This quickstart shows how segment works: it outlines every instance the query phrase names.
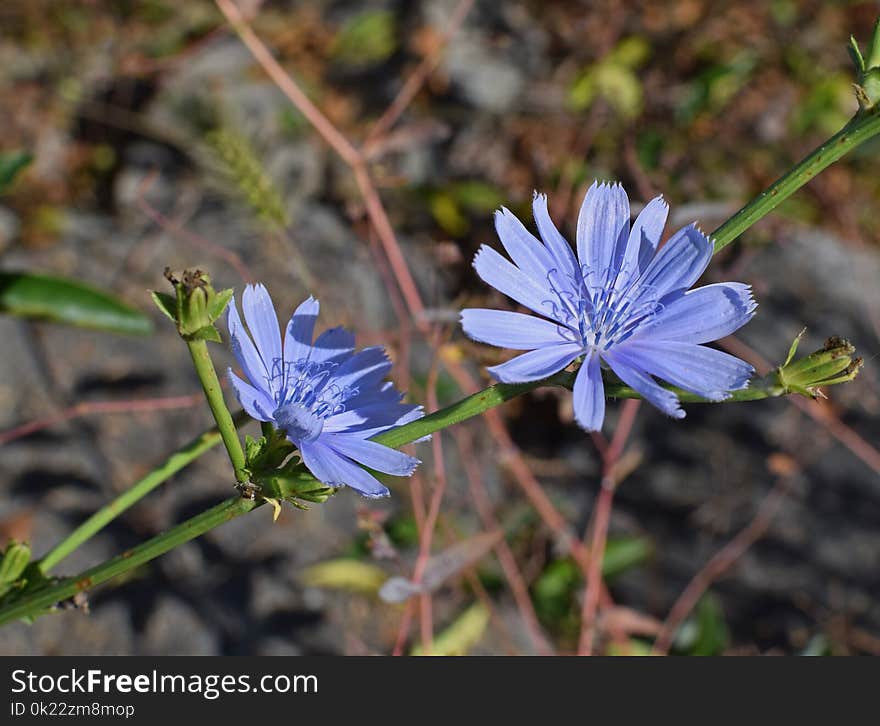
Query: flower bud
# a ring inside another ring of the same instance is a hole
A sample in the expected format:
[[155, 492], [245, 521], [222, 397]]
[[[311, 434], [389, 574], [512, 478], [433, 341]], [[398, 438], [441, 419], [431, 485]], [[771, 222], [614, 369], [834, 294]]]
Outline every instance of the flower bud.
[[861, 50], [855, 39], [851, 37], [849, 50], [857, 71], [858, 77], [856, 85], [856, 93], [861, 110], [874, 110], [880, 102], [880, 18], [874, 26], [867, 48], [865, 57], [861, 54]]
[[304, 508], [302, 502], [316, 503], [320, 504], [325, 502], [338, 491], [338, 487], [326, 486], [307, 473], [300, 464], [292, 461], [281, 468], [271, 471], [254, 475], [252, 480], [259, 488], [259, 494], [264, 498], [283, 499], [300, 508]]
[[232, 288], [216, 292], [210, 284], [210, 276], [199, 270], [185, 270], [179, 279], [167, 268], [164, 275], [173, 286], [175, 291], [175, 296], [153, 291], [152, 296], [158, 308], [176, 324], [178, 331], [183, 338], [189, 340], [203, 339], [218, 342], [222, 339], [213, 324], [224, 311], [233, 293]]
[[847, 340], [838, 336], [829, 337], [821, 349], [796, 361], [792, 361], [804, 332], [803, 330], [792, 344], [787, 360], [777, 371], [778, 383], [788, 392], [793, 392], [814, 397], [818, 397], [820, 387], [846, 382], [854, 379], [862, 365], [863, 359], [853, 356], [856, 348]]
[[22, 575], [30, 561], [31, 555], [31, 547], [26, 543], [22, 543], [10, 541], [5, 551], [0, 559], [0, 595], [5, 594]]

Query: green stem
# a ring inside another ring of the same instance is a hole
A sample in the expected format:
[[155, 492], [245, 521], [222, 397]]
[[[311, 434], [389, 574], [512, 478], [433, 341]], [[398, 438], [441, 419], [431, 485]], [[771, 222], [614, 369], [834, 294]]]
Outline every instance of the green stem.
[[42, 611], [77, 594], [125, 573], [134, 568], [146, 563], [176, 547], [199, 536], [220, 525], [260, 506], [262, 502], [234, 496], [181, 524], [114, 558], [72, 577], [53, 582], [33, 591], [27, 597], [0, 610], [0, 625], [19, 619], [36, 616]]
[[[42, 588], [0, 610], [0, 625], [13, 620], [35, 615], [58, 602], [122, 574], [155, 558], [175, 547], [259, 506], [263, 502], [234, 497], [129, 551], [82, 573]], [[394, 448], [401, 446], [478, 415], [515, 397], [542, 386], [550, 385], [571, 388], [576, 374], [570, 372], [562, 372], [544, 380], [522, 384], [497, 384], [411, 423], [382, 433], [373, 439]], [[772, 374], [755, 382], [747, 389], [734, 392], [727, 401], [750, 401], [779, 396], [786, 393]], [[605, 386], [608, 397], [625, 398], [638, 398], [639, 394], [625, 385], [610, 383]], [[673, 388], [683, 401], [708, 403], [711, 401]], [[101, 517], [101, 525], [93, 528], [91, 535], [118, 513], [110, 510], [112, 503]], [[88, 537], [81, 538], [64, 549], [63, 556]], [[298, 481], [314, 480], [304, 469]], [[201, 440], [219, 434], [208, 432], [194, 442], [191, 447]], [[188, 455], [190, 461], [197, 456], [192, 448]], [[47, 556], [40, 565], [45, 572], [48, 568], [46, 564]], [[168, 473], [169, 460], [160, 470]], [[55, 564], [61, 558], [56, 555]], [[147, 491], [139, 489], [142, 495]]]
[[200, 380], [221, 437], [232, 464], [236, 480], [240, 483], [246, 483], [249, 478], [246, 468], [246, 458], [231, 415], [225, 403], [222, 392], [205, 340], [186, 340], [198, 376]]
[[[410, 423], [384, 432], [374, 437], [373, 440], [393, 448], [412, 442], [463, 421], [481, 414], [513, 398], [543, 386], [555, 386], [572, 389], [577, 372], [563, 371], [540, 381], [518, 384], [497, 384], [484, 389], [449, 406]], [[731, 396], [723, 401], [712, 401], [674, 387], [668, 387], [682, 402], [697, 403], [722, 403], [752, 401], [781, 396], [788, 393], [779, 383], [774, 372], [765, 377], [753, 380], [747, 388], [731, 392]], [[620, 383], [605, 382], [605, 393], [607, 398], [641, 398], [640, 394], [633, 389]]]
[[[91, 538], [116, 518], [157, 487], [221, 441], [219, 432], [216, 427], [203, 433], [170, 456], [167, 460], [91, 516], [51, 550], [41, 559], [39, 565], [42, 572], [47, 573], [75, 550]], [[239, 412], [233, 419], [237, 427], [250, 419], [244, 412]]]
[[880, 109], [876, 109], [859, 112], [838, 132], [822, 144], [714, 231], [710, 236], [714, 239], [716, 254], [823, 170], [862, 143], [880, 132]]

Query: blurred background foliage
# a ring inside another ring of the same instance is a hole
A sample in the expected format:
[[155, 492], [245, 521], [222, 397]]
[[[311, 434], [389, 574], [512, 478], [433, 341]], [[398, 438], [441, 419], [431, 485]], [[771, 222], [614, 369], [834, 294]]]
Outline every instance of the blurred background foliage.
[[[163, 266], [208, 265], [222, 287], [264, 279], [284, 312], [310, 292], [321, 298], [323, 324], [352, 324], [364, 343], [386, 343], [395, 357], [412, 354], [412, 397], [423, 401], [431, 352], [402, 338], [351, 177], [256, 66], [208, 0], [8, 0], [0, 6], [0, 271], [35, 271], [55, 281], [37, 299], [101, 295], [149, 332], [147, 289], [159, 286]], [[585, 186], [595, 178], [620, 179], [636, 205], [662, 191], [678, 225], [697, 219], [709, 230], [845, 122], [856, 109], [846, 45], [850, 33], [864, 40], [877, 14], [877, 3], [799, 0], [519, 1], [477, 2], [396, 128], [374, 143], [372, 170], [432, 315], [450, 325], [460, 303], [489, 300], [468, 264], [479, 243], [494, 241], [491, 213], [502, 203], [528, 221], [533, 190], [549, 193], [552, 214], [569, 233]], [[792, 478], [791, 504], [762, 548], [701, 601], [675, 639], [674, 652], [701, 655], [729, 652], [843, 653], [880, 651], [878, 472], [781, 402], [740, 412], [695, 412], [678, 428], [648, 412], [641, 417], [602, 569], [615, 599], [658, 623], [693, 572], [744, 523], [777, 475]], [[90, 623], [16, 630], [0, 647], [8, 652], [386, 652], [393, 644], [401, 608], [378, 597], [384, 580], [411, 572], [419, 541], [404, 484], [389, 502], [364, 504], [347, 493], [313, 514], [288, 514], [272, 529], [246, 522], [155, 564], [117, 590], [97, 594]], [[746, 339], [765, 356], [777, 360], [801, 325], [853, 337], [870, 351], [877, 348], [876, 290], [878, 147], [875, 139], [795, 196], [724, 255], [714, 273], [754, 283], [764, 319]], [[363, 139], [415, 66], [439, 45], [454, 2], [274, 1], [261, 3], [253, 27], [324, 113], [351, 138]], [[90, 421], [6, 445], [0, 456], [0, 534], [33, 540], [37, 552], [208, 422], [196, 409]], [[3, 430], [84, 399], [179, 394], [196, 390], [185, 360], [167, 329], [139, 342], [72, 334], [9, 320], [2, 331], [19, 344], [0, 369]], [[470, 426], [482, 472], [542, 626], [560, 650], [576, 645], [584, 579], [511, 485], [486, 433]], [[533, 395], [505, 411], [513, 435], [536, 474], [579, 532], [586, 525], [598, 479], [597, 456], [572, 421], [567, 402], [552, 392]], [[529, 648], [496, 560], [489, 555], [460, 565], [435, 593], [436, 652], [526, 652]], [[221, 455], [198, 465], [106, 532], [81, 563], [140, 540], [226, 492]], [[455, 447], [448, 441], [451, 491], [445, 502], [437, 546], [441, 551], [479, 531]], [[869, 442], [877, 442], [878, 389], [869, 361], [865, 374], [832, 409]], [[829, 279], [822, 291], [787, 258], [817, 229], [826, 236], [814, 253], [821, 273], [858, 256], [864, 278]], [[454, 336], [446, 352], [490, 365], [504, 355]], [[607, 643], [608, 653], [646, 653], [651, 636], [644, 634]], [[442, 405], [458, 397], [455, 383], [440, 374], [436, 392]], [[47, 442], [58, 448], [60, 459], [45, 458]], [[39, 317], [77, 322], [43, 309]], [[795, 462], [780, 473], [778, 455]]]

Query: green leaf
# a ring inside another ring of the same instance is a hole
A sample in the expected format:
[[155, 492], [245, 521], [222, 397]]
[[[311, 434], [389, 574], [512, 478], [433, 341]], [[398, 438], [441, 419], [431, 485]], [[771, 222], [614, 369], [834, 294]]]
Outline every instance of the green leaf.
[[22, 575], [30, 561], [31, 555], [30, 546], [26, 543], [21, 543], [10, 540], [5, 551], [0, 559], [0, 596], [8, 592]]
[[695, 614], [682, 625], [675, 638], [675, 645], [676, 649], [688, 655], [699, 656], [719, 655], [728, 647], [730, 639], [729, 633], [719, 601], [713, 594], [707, 593], [697, 605]]
[[641, 639], [635, 638], [629, 638], [623, 643], [612, 642], [607, 646], [606, 655], [611, 656], [650, 656], [652, 652], [652, 646], [648, 643]]
[[806, 333], [807, 329], [805, 326], [793, 341], [790, 347], [786, 358], [783, 367], [788, 366], [794, 358], [800, 343]]
[[867, 50], [867, 56], [864, 61], [865, 68], [870, 69], [880, 67], [880, 17], [875, 22]]
[[234, 290], [231, 288], [217, 292], [214, 296], [209, 297], [208, 306], [208, 315], [212, 321], [216, 321], [222, 314], [233, 295]]
[[432, 195], [429, 204], [431, 213], [437, 223], [445, 232], [453, 237], [463, 236], [469, 230], [469, 223], [455, 197], [444, 191], [438, 191]]
[[858, 44], [855, 38], [851, 34], [848, 49], [849, 53], [859, 75], [865, 72], [865, 63]]
[[392, 12], [385, 10], [367, 10], [350, 19], [335, 38], [332, 51], [334, 59], [348, 66], [366, 66], [382, 62], [391, 56], [397, 47], [395, 16]]
[[622, 537], [618, 538], [611, 538], [607, 542], [602, 564], [602, 573], [604, 577], [610, 578], [644, 562], [652, 554], [652, 546], [649, 539], [642, 537]]
[[348, 558], [342, 558], [321, 562], [311, 566], [302, 571], [299, 578], [304, 585], [314, 587], [345, 590], [367, 594], [375, 594], [388, 577], [387, 572], [377, 566], [370, 563]]
[[146, 316], [105, 293], [77, 281], [31, 273], [0, 272], [0, 313], [8, 314], [118, 333], [144, 335], [152, 332], [152, 323]]
[[158, 291], [151, 291], [151, 297], [156, 305], [171, 321], [176, 323], [177, 307], [177, 301], [175, 297]]
[[32, 163], [33, 157], [30, 153], [23, 151], [15, 151], [0, 154], [0, 194], [5, 193], [12, 184], [20, 172]]
[[[455, 621], [433, 639], [432, 648], [430, 655], [441, 656], [465, 655], [480, 641], [490, 621], [490, 613], [486, 606], [479, 602], [474, 604], [457, 617]], [[425, 655], [421, 646], [417, 644], [412, 651], [413, 655]]]
[[482, 214], [490, 213], [499, 208], [505, 203], [505, 196], [499, 189], [485, 182], [478, 180], [467, 180], [458, 182], [451, 186], [450, 193], [460, 205], [470, 211]]

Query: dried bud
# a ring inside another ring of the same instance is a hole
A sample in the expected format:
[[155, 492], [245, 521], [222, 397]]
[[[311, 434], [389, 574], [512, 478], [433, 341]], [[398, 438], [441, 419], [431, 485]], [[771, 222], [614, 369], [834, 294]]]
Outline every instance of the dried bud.
[[165, 276], [175, 289], [175, 296], [155, 291], [151, 294], [158, 308], [176, 324], [178, 331], [183, 338], [189, 340], [209, 340], [220, 343], [220, 334], [213, 325], [224, 311], [233, 293], [232, 289], [216, 292], [210, 284], [210, 276], [199, 270], [185, 270], [179, 277], [166, 267]]

